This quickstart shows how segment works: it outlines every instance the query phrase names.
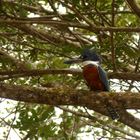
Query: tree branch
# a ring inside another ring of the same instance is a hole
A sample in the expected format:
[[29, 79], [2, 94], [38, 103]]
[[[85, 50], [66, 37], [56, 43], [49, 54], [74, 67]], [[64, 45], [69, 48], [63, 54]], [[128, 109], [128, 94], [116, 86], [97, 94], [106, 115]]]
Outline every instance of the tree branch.
[[[33, 69], [31, 70], [22, 70], [18, 71], [20, 70], [14, 71], [0, 71], [0, 77], [1, 75], [0, 79], [1, 81], [4, 80], [12, 78], [16, 78], [30, 76], [40, 76], [48, 74], [63, 74], [63, 75], [65, 74], [80, 75], [82, 74], [82, 70], [80, 69], [47, 69], [41, 70]], [[140, 74], [136, 73], [125, 73], [119, 72], [121, 73], [117, 72], [108, 72], [110, 73], [106, 73], [108, 74], [108, 78], [111, 79], [116, 79], [131, 80], [140, 81]]]
[[62, 44], [60, 45], [64, 44], [68, 44], [72, 45], [76, 47], [80, 47], [79, 43], [77, 42], [72, 42], [72, 41], [62, 37], [61, 37], [60, 33], [59, 35], [53, 34], [55, 33], [50, 34], [50, 32], [46, 32], [41, 30], [38, 30], [30, 26], [23, 24], [20, 25], [20, 24], [17, 25], [16, 23], [15, 25], [11, 25], [13, 26], [24, 32], [40, 39], [46, 41], [51, 44], [52, 44], [56, 46], [58, 44]]
[[[122, 93], [122, 92], [115, 94], [109, 94], [105, 92], [101, 92], [97, 94], [98, 93], [82, 90], [75, 90], [68, 88], [62, 87], [49, 89], [45, 88], [21, 86], [1, 83], [0, 88], [0, 97], [14, 100], [18, 101], [22, 101], [32, 103], [36, 103], [54, 105], [66, 105], [83, 106], [88, 108], [89, 109], [95, 110], [95, 111], [108, 116], [108, 113], [105, 107], [106, 101], [107, 101], [111, 104], [116, 108], [118, 108], [118, 113], [120, 114], [120, 118], [119, 121], [129, 126], [138, 131], [140, 131], [140, 120], [136, 118], [124, 110], [125, 109], [140, 109], [140, 94], [128, 92], [129, 93]], [[125, 119], [128, 118], [130, 119]]]
[[45, 9], [43, 7], [39, 6], [35, 7], [36, 6], [27, 5], [23, 3], [22, 5], [18, 2], [13, 1], [9, 0], [1, 0], [2, 4], [7, 4], [12, 7], [15, 8], [17, 6], [21, 7], [28, 11], [36, 13], [40, 13], [38, 12], [42, 13], [41, 12], [49, 14], [53, 14], [53, 12]]
[[[116, 54], [116, 49], [114, 41], [114, 32], [111, 31], [110, 34], [111, 50], [111, 54], [112, 60], [113, 71], [116, 72], [117, 71], [116, 62], [116, 56], [115, 52]], [[112, 13], [111, 26], [114, 27], [115, 25], [115, 2], [116, 1], [112, 0], [112, 5], [111, 3], [112, 7]]]
[[133, 80], [140, 81], [140, 73], [129, 73], [125, 72], [127, 73], [121, 72], [113, 72], [111, 73], [112, 72], [108, 73], [108, 77], [111, 79], [118, 79], [129, 80]]
[[19, 60], [8, 54], [8, 52], [6, 52], [1, 49], [0, 50], [0, 56], [1, 58], [10, 60], [17, 68], [21, 70], [25, 69], [25, 70], [29, 68], [27, 66], [28, 64]]
[[92, 27], [86, 24], [80, 23], [71, 22], [65, 21], [61, 22], [63, 21], [51, 20], [46, 20], [48, 21], [44, 20], [46, 21], [39, 20], [35, 21], [36, 20], [29, 20], [31, 19], [27, 20], [5, 20], [1, 19], [0, 22], [0, 24], [9, 24], [10, 26], [15, 25], [33, 24], [43, 24], [52, 26], [56, 25], [69, 27], [75, 27], [79, 28], [84, 29], [95, 32], [96, 31], [106, 31], [121, 32], [140, 32], [140, 27], [110, 27], [96, 26], [92, 26]]
[[135, 0], [126, 0], [128, 4], [134, 13], [140, 18], [140, 8], [137, 4]]
[[93, 125], [91, 126], [95, 127], [95, 122], [97, 122], [103, 127], [107, 127], [119, 132], [124, 134], [135, 138], [139, 138], [140, 140], [140, 136], [137, 135], [127, 131], [123, 130], [116, 125], [116, 127], [114, 123], [114, 125], [110, 124], [106, 124], [106, 121], [101, 120], [97, 117], [89, 115], [90, 114], [86, 114], [83, 112], [79, 112], [71, 110], [67, 108], [61, 106], [57, 106], [58, 108], [63, 110], [64, 111], [71, 113], [77, 116], [83, 117], [84, 118], [88, 118], [89, 120], [88, 122], [86, 119], [86, 123], [88, 123], [88, 125]]

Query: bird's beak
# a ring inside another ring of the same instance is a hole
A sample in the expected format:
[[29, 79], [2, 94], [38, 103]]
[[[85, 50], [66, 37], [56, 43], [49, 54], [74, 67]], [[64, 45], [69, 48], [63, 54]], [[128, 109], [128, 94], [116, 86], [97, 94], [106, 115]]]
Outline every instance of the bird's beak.
[[80, 58], [75, 58], [68, 60], [64, 61], [65, 64], [70, 64], [77, 63], [81, 63], [82, 61], [83, 60], [79, 57]]

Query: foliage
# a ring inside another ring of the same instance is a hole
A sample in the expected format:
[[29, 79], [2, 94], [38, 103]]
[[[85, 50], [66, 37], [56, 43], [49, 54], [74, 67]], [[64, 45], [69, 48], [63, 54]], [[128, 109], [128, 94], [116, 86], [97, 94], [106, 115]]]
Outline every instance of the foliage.
[[[102, 56], [103, 62], [103, 67], [110, 72], [134, 73], [138, 74], [140, 71], [139, 67], [140, 57], [140, 31], [139, 25], [140, 21], [135, 12], [132, 12], [125, 0], [86, 0], [57, 0], [26, 0], [22, 1], [16, 0], [1, 0], [0, 5], [0, 42], [1, 46], [0, 51], [0, 71], [19, 71], [37, 69], [58, 69], [69, 68], [69, 66], [63, 63], [65, 59], [71, 58], [77, 56], [85, 48], [90, 48], [95, 50]], [[5, 117], [1, 117], [1, 127], [5, 129], [4, 136], [7, 140], [12, 129], [18, 132], [21, 139], [40, 139], [48, 140], [52, 139], [69, 140], [84, 139], [88, 135], [95, 139], [101, 138], [112, 139], [119, 139], [136, 138], [137, 132], [126, 125], [119, 122], [114, 122], [108, 118], [96, 112], [87, 110], [86, 108], [78, 107], [66, 106], [59, 109], [59, 106], [55, 107], [47, 105], [43, 105], [24, 103], [19, 103], [13, 105], [12, 101], [9, 105], [2, 100], [1, 105], [6, 104], [6, 114], [11, 114]], [[0, 75], [0, 80], [5, 79], [3, 82], [11, 84], [39, 87], [44, 86], [58, 86], [63, 85], [63, 87], [67, 88], [67, 86], [77, 89], [87, 89], [87, 88], [81, 76], [61, 75], [62, 74], [21, 77], [17, 74], [16, 77], [9, 75]], [[140, 92], [140, 82], [133, 80], [119, 80], [110, 80], [111, 90], [114, 91], [131, 91]], [[81, 117], [84, 113], [88, 117]], [[91, 116], [96, 118], [90, 119]]]

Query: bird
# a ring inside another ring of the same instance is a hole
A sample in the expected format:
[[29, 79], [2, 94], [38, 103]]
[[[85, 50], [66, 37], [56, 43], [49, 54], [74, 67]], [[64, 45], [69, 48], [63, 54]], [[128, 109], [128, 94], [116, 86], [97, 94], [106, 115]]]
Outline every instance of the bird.
[[[105, 71], [101, 66], [102, 60], [100, 56], [96, 53], [96, 51], [88, 49], [84, 49], [80, 56], [81, 57], [71, 59], [64, 62], [66, 64], [81, 63], [82, 61], [82, 70], [83, 76], [85, 80], [87, 85], [91, 91], [104, 91], [109, 92], [110, 90], [109, 82], [107, 76], [106, 72]], [[113, 120], [118, 120], [120, 116], [119, 115], [115, 108], [108, 102], [107, 104], [106, 102], [106, 108], [110, 116]]]

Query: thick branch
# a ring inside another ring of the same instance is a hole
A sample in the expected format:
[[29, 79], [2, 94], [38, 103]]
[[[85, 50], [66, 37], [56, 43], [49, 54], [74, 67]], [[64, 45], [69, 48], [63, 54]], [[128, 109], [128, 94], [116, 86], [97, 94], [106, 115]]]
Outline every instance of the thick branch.
[[[97, 94], [97, 93], [81, 90], [75, 90], [67, 88], [64, 91], [65, 87], [55, 88], [50, 89], [44, 88], [27, 87], [23, 86], [11, 85], [1, 83], [0, 88], [0, 97], [14, 100], [19, 101], [21, 101], [33, 103], [47, 104], [52, 105], [70, 105], [83, 106], [108, 116], [108, 115], [107, 111], [105, 107], [106, 101], [109, 101], [114, 107], [118, 108], [118, 112], [120, 113], [120, 117], [119, 121], [133, 128], [138, 131], [140, 131], [140, 120], [135, 118], [135, 117], [123, 110], [126, 109], [140, 109], [140, 94], [136, 93], [127, 93], [109, 94], [102, 92]], [[125, 118], [130, 118], [128, 119]]]
[[139, 17], [140, 17], [140, 7], [137, 5], [136, 0], [126, 0], [129, 5], [134, 13]]
[[[4, 80], [12, 78], [16, 78], [30, 76], [40, 76], [48, 74], [66, 74], [81, 75], [82, 73], [81, 69], [50, 69], [40, 70], [35, 69], [31, 70], [26, 70], [18, 71], [20, 70], [16, 71], [0, 71], [0, 75], [1, 75], [0, 79], [1, 81]], [[109, 72], [108, 75], [109, 79], [118, 79], [129, 80], [133, 80], [140, 81], [140, 74], [136, 73], [121, 73], [113, 72]]]

